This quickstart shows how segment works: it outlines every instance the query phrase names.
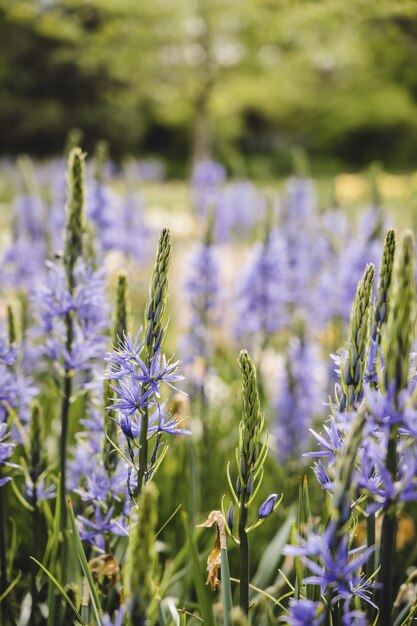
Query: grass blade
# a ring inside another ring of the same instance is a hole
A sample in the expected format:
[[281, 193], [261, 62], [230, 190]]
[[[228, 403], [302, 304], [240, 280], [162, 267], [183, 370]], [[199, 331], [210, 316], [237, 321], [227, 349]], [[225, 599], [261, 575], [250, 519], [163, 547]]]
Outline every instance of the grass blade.
[[[60, 480], [58, 483], [55, 511], [52, 533], [47, 546], [46, 553], [48, 553], [50, 546], [50, 557], [49, 564], [56, 563], [57, 559], [59, 544], [59, 537], [61, 517], [60, 514], [61, 512], [59, 504], [60, 500]], [[48, 588], [47, 602], [48, 608], [48, 617], [47, 626], [55, 626], [57, 619], [57, 607], [55, 591], [52, 579], [50, 575], [50, 580]]]
[[205, 626], [215, 626], [211, 600], [208, 590], [203, 581], [204, 579], [204, 574], [200, 562], [197, 547], [189, 524], [188, 515], [183, 511], [182, 517], [192, 562], [192, 567], [195, 589], [202, 618], [204, 622]]
[[85, 622], [70, 598], [66, 592], [59, 582], [47, 568], [34, 557], [29, 557], [43, 570], [65, 599], [73, 611], [78, 621], [80, 622], [81, 626], [87, 626], [86, 622]]
[[228, 557], [227, 550], [223, 548], [221, 550], [221, 576], [222, 596], [223, 604], [224, 626], [231, 626], [231, 612], [233, 608], [232, 593], [231, 588], [230, 573]]
[[20, 570], [18, 574], [16, 577], [5, 590], [0, 596], [0, 604], [18, 583], [21, 579], [22, 573]]
[[101, 615], [102, 611], [97, 591], [85, 554], [79, 534], [76, 524], [75, 518], [71, 502], [69, 499], [67, 503], [69, 513], [70, 527], [71, 525], [73, 543], [84, 575], [86, 579], [96, 620], [99, 626], [102, 626]]

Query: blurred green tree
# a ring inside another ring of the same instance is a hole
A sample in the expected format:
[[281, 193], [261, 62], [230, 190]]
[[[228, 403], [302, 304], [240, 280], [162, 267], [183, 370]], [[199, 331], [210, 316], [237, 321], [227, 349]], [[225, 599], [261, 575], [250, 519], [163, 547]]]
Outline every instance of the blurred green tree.
[[240, 172], [247, 166], [241, 155], [259, 155], [280, 166], [288, 164], [293, 146], [305, 147], [317, 162], [338, 161], [358, 167], [377, 157], [389, 167], [410, 167], [417, 145], [417, 76], [414, 66], [417, 50], [417, 0], [349, 0], [154, 0], [150, 3], [127, 0], [0, 0], [0, 128], [3, 152], [29, 150], [42, 154], [60, 151], [69, 127], [78, 126], [84, 131], [88, 148], [100, 137], [109, 141], [116, 157], [130, 151], [159, 152], [180, 164], [212, 154], [222, 157], [230, 167]]

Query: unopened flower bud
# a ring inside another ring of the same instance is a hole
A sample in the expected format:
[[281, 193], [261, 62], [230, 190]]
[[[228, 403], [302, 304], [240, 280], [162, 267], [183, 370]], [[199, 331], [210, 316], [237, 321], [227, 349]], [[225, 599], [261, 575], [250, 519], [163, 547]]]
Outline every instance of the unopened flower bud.
[[263, 519], [269, 516], [273, 511], [276, 503], [278, 499], [278, 495], [276, 494], [271, 494], [261, 505], [259, 508], [258, 513], [258, 517], [259, 519]]

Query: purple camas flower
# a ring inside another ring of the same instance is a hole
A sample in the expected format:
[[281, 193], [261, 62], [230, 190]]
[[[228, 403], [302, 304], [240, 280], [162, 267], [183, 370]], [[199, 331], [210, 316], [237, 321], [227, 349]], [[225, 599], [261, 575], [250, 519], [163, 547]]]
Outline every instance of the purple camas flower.
[[[21, 351], [21, 344], [14, 342], [10, 344], [3, 336], [0, 340], [0, 471], [3, 466], [15, 468], [19, 466], [9, 462], [16, 444], [21, 442], [21, 432], [12, 425], [11, 415], [15, 414], [23, 427], [27, 424], [30, 414], [30, 405], [37, 391], [33, 385], [31, 379], [22, 372], [21, 364], [18, 358]], [[0, 487], [9, 482], [10, 477], [4, 477], [0, 475]]]
[[[4, 465], [5, 466], [14, 467], [14, 465], [9, 462], [9, 460], [13, 452], [15, 445], [13, 442], [10, 442], [10, 434], [9, 429], [7, 424], [3, 422], [4, 423], [0, 423], [0, 471]], [[12, 477], [0, 477], [0, 488], [10, 481]]]
[[216, 248], [207, 242], [202, 242], [196, 249], [189, 265], [191, 271], [185, 286], [190, 310], [190, 318], [188, 322], [188, 333], [182, 338], [181, 347], [186, 363], [192, 365], [187, 371], [187, 379], [192, 379], [197, 388], [201, 386], [202, 380], [195, 368], [196, 360], [203, 359], [204, 365], [209, 361], [213, 351], [213, 328], [219, 324], [219, 295], [220, 291], [219, 282], [219, 267]]
[[325, 611], [324, 607], [320, 602], [316, 602], [306, 599], [301, 599], [297, 600], [291, 598], [289, 607], [288, 626], [320, 626], [323, 622], [325, 618]]
[[[113, 387], [115, 395], [110, 408], [117, 413], [117, 422], [126, 439], [131, 460], [135, 464], [135, 450], [139, 447], [137, 441], [141, 426], [141, 411], [146, 406], [149, 414], [147, 437], [149, 439], [155, 436], [155, 445], [150, 466], [146, 471], [149, 478], [152, 474], [163, 434], [182, 435], [191, 433], [181, 428], [175, 416], [171, 416], [165, 413], [165, 402], [160, 403], [161, 384], [176, 389], [174, 384], [184, 378], [180, 373], [180, 363], [167, 361], [165, 355], [161, 355], [160, 350], [156, 350], [148, 368], [141, 356], [144, 346], [144, 341], [141, 337], [142, 327], [133, 340], [129, 333], [120, 343], [119, 347], [114, 349], [107, 359], [110, 365], [105, 377], [116, 382]], [[128, 481], [128, 486], [130, 490], [130, 467]]]
[[331, 594], [333, 604], [340, 600], [344, 601], [345, 612], [350, 611], [350, 604], [355, 596], [368, 603], [372, 604], [372, 595], [373, 583], [365, 579], [361, 572], [369, 557], [374, 550], [374, 546], [366, 550], [364, 546], [360, 548], [349, 549], [349, 538], [346, 533], [341, 537], [336, 537], [336, 526], [331, 522], [322, 535], [310, 531], [305, 538], [300, 538], [300, 546], [286, 546], [283, 553], [300, 558], [308, 570], [308, 574], [304, 581], [306, 584], [319, 585], [321, 595]]
[[202, 160], [195, 164], [193, 171], [191, 182], [194, 187], [198, 189], [210, 188], [223, 183], [226, 178], [226, 173], [224, 167], [219, 163], [209, 160]]
[[256, 246], [250, 263], [244, 272], [238, 296], [236, 315], [237, 319], [235, 328], [238, 337], [246, 337], [250, 338], [257, 334], [261, 335], [262, 340], [281, 329], [288, 323], [288, 316], [287, 307], [289, 299], [288, 284], [287, 250], [283, 240], [277, 232], [271, 232], [264, 243]]
[[314, 215], [316, 208], [316, 198], [314, 184], [312, 179], [292, 177], [288, 179], [286, 186], [286, 200], [285, 205], [286, 221], [293, 221], [304, 220]]
[[235, 234], [240, 237], [248, 234], [256, 225], [265, 221], [267, 204], [265, 196], [259, 192], [256, 188], [250, 181], [238, 180], [230, 183], [217, 190], [213, 198], [214, 228], [214, 241], [221, 242], [229, 241], [232, 234]]
[[111, 531], [113, 526], [112, 519], [114, 508], [111, 506], [103, 517], [100, 507], [95, 507], [94, 519], [88, 519], [83, 516], [78, 516], [78, 520], [80, 524], [80, 535], [81, 539], [93, 545], [101, 552], [105, 552], [105, 541], [104, 536]]
[[329, 229], [327, 237], [330, 243], [327, 262], [324, 263], [317, 280], [316, 297], [321, 306], [320, 315], [323, 323], [327, 323], [332, 317], [338, 317], [348, 322], [350, 308], [354, 298], [358, 282], [367, 263], [372, 262], [378, 268], [383, 243], [381, 238], [375, 236], [379, 229], [377, 228], [379, 217], [372, 211], [364, 217], [364, 221], [368, 223], [365, 229], [359, 224], [352, 227], [347, 219], [338, 212], [330, 213], [321, 218], [322, 225]]
[[316, 213], [316, 202], [314, 188], [311, 181], [307, 179], [290, 179], [288, 186], [288, 195], [284, 204], [283, 224], [280, 231], [285, 243], [287, 254], [289, 303], [292, 314], [296, 313], [312, 327], [323, 326], [325, 314], [323, 301], [319, 296], [318, 286], [321, 275], [331, 258], [331, 237], [327, 235], [322, 225], [322, 217]]
[[314, 416], [320, 415], [322, 411], [322, 394], [324, 370], [317, 346], [303, 337], [292, 337], [289, 344], [285, 367], [282, 371], [277, 390], [277, 395], [275, 403], [276, 418], [275, 423], [275, 434], [280, 462], [284, 463], [291, 459], [297, 459], [305, 451], [309, 441], [309, 430]]
[[115, 229], [112, 234], [113, 246], [128, 256], [142, 262], [148, 258], [150, 253], [150, 232], [144, 221], [144, 213], [145, 203], [141, 194], [127, 190], [120, 203]]
[[[125, 524], [131, 509], [125, 511], [125, 503], [128, 498], [126, 487], [127, 477], [127, 469], [121, 462], [112, 466], [112, 473], [107, 472], [103, 455], [105, 435], [103, 408], [100, 401], [103, 396], [103, 389], [102, 380], [94, 380], [87, 386], [88, 390], [87, 401], [88, 405], [86, 418], [82, 419], [81, 423], [85, 430], [76, 434], [76, 444], [72, 449], [72, 454], [67, 463], [68, 473], [68, 488], [75, 494], [79, 496], [83, 504], [83, 515], [76, 517], [80, 526], [82, 538], [103, 550], [114, 533], [119, 534], [118, 526], [113, 522], [113, 515], [118, 516], [121, 524]], [[111, 514], [108, 518], [108, 513], [111, 508]]]
[[126, 612], [126, 606], [122, 606], [114, 613], [112, 618], [106, 613], [102, 616], [101, 620], [103, 626], [123, 626], [124, 619]]
[[[24, 363], [19, 358], [22, 352], [22, 344], [14, 342], [11, 347], [4, 338], [0, 340], [0, 422], [5, 422], [12, 411], [17, 413], [19, 420], [24, 424], [28, 422], [30, 415], [30, 405], [37, 392], [32, 380], [23, 370]], [[21, 438], [16, 430], [16, 437]]]
[[17, 199], [14, 208], [14, 220], [12, 240], [0, 262], [3, 279], [3, 285], [6, 281], [14, 288], [19, 288], [29, 291], [42, 280], [44, 273], [44, 261], [46, 253], [46, 244], [44, 228], [45, 214], [45, 209], [38, 197], [31, 195], [26, 195]]
[[[392, 502], [404, 502], [417, 499], [417, 446], [416, 442], [417, 432], [417, 412], [413, 405], [412, 394], [415, 389], [413, 383], [396, 396], [392, 387], [386, 391], [368, 389], [365, 398], [369, 409], [368, 426], [370, 433], [363, 443], [362, 461], [358, 484], [371, 498], [371, 503], [368, 507], [368, 512], [374, 512], [381, 508], [386, 509]], [[386, 467], [386, 461], [389, 433], [392, 426], [398, 427], [397, 448], [397, 466], [395, 480]]]
[[[75, 270], [76, 282], [76, 287], [72, 295], [69, 290], [64, 268], [57, 264], [50, 264], [47, 279], [46, 285], [38, 290], [34, 300], [38, 313], [39, 322], [34, 331], [35, 335], [46, 335], [43, 350], [44, 355], [54, 361], [57, 366], [62, 365], [78, 372], [91, 369], [95, 359], [103, 358], [107, 339], [105, 334], [108, 323], [108, 308], [105, 296], [105, 284], [103, 275], [101, 271], [94, 272], [83, 263], [79, 262]], [[73, 314], [74, 336], [70, 354], [65, 346], [65, 318], [68, 313]]]
[[56, 496], [56, 490], [55, 485], [46, 485], [44, 479], [36, 480], [36, 489], [34, 483], [28, 476], [25, 484], [25, 493], [27, 500], [30, 500], [36, 492], [36, 500], [39, 504], [42, 501], [57, 497]]
[[193, 170], [191, 181], [192, 191], [192, 203], [196, 208], [199, 215], [204, 218], [207, 217], [208, 213], [216, 206], [221, 192], [221, 188], [226, 178], [226, 172], [222, 165], [213, 161], [205, 160], [196, 164]]

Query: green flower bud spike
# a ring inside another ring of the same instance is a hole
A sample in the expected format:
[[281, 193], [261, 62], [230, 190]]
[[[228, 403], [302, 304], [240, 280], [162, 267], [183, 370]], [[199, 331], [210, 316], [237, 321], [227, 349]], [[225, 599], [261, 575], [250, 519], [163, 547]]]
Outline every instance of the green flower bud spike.
[[[43, 548], [42, 527], [42, 518], [38, 501], [38, 482], [41, 475], [44, 471], [46, 467], [46, 455], [44, 445], [45, 438], [42, 416], [39, 405], [35, 403], [32, 408], [30, 425], [29, 472], [32, 483], [32, 493], [31, 497], [32, 515], [32, 555], [36, 558], [41, 558], [41, 553]], [[38, 592], [37, 577], [38, 569], [33, 560], [30, 565], [32, 605], [30, 623], [36, 623], [36, 618], [39, 611], [38, 602]]]
[[396, 244], [395, 231], [391, 229], [387, 233], [384, 244], [382, 259], [377, 288], [377, 299], [375, 309], [375, 316], [373, 333], [375, 333], [375, 338], [380, 344], [381, 338], [381, 332], [382, 326], [386, 323], [388, 314], [388, 308], [389, 298], [391, 291]]
[[[67, 180], [68, 188], [67, 213], [65, 233], [65, 241], [63, 262], [67, 278], [69, 292], [73, 294], [75, 287], [75, 268], [78, 258], [82, 256], [83, 235], [85, 230], [84, 201], [85, 190], [84, 173], [84, 165], [85, 155], [80, 148], [73, 148], [69, 153]], [[66, 530], [66, 462], [70, 407], [72, 392], [72, 372], [66, 365], [62, 383], [61, 422], [60, 459], [60, 510], [61, 530]], [[68, 354], [72, 354], [72, 349], [74, 330], [72, 312], [68, 312], [65, 317], [66, 337], [65, 346]], [[61, 561], [63, 571], [65, 571], [66, 559], [65, 546], [63, 546]]]
[[407, 386], [409, 370], [410, 354], [413, 345], [416, 315], [415, 270], [415, 247], [413, 235], [409, 230], [403, 237], [401, 252], [397, 274], [396, 287], [392, 298], [393, 304], [389, 313], [389, 318], [385, 334], [384, 351], [386, 358], [385, 385], [387, 389], [393, 384], [397, 395]]
[[[415, 268], [415, 245], [412, 233], [408, 230], [404, 235], [401, 248], [401, 254], [396, 275], [396, 282], [383, 342], [386, 365], [384, 379], [385, 390], [389, 395], [393, 394], [393, 401], [399, 410], [399, 394], [408, 384], [410, 353], [413, 347], [416, 315]], [[381, 566], [379, 578], [381, 585], [379, 596], [380, 618], [381, 626], [389, 626], [392, 622], [391, 610], [395, 598], [393, 564], [396, 560], [395, 553], [397, 530], [397, 509], [396, 502], [391, 502], [385, 511], [382, 528], [381, 539]], [[394, 422], [390, 425], [386, 461], [386, 468], [390, 474], [393, 484], [398, 478], [398, 453], [397, 449], [398, 423]]]
[[373, 264], [368, 264], [361, 279], [358, 284], [355, 297], [351, 311], [348, 335], [348, 354], [341, 364], [341, 373], [342, 395], [340, 402], [340, 411], [351, 410], [360, 400], [369, 346], [370, 330], [371, 299], [375, 268]]
[[64, 261], [70, 292], [74, 289], [75, 285], [74, 278], [74, 270], [77, 259], [82, 255], [82, 250], [83, 236], [85, 229], [84, 202], [85, 184], [84, 186], [85, 155], [80, 148], [72, 148], [69, 155], [67, 180], [68, 186], [67, 219], [65, 234]]
[[154, 483], [147, 483], [142, 490], [138, 504], [132, 511], [128, 550], [125, 566], [123, 572], [124, 593], [132, 626], [144, 626], [146, 622], [147, 611], [154, 591], [153, 577], [156, 559], [155, 539], [157, 520], [157, 506], [158, 492]]
[[168, 282], [172, 251], [171, 242], [170, 231], [166, 228], [161, 231], [158, 247], [157, 256], [150, 285], [149, 295], [145, 311], [145, 348], [147, 356], [147, 364], [149, 364], [154, 355], [162, 345], [165, 329], [163, 326], [163, 320], [166, 307], [168, 288]]
[[393, 270], [396, 244], [395, 231], [389, 229], [385, 239], [378, 281], [377, 291], [377, 295], [374, 307], [371, 334], [372, 345], [369, 353], [367, 377], [373, 387], [378, 387], [377, 368], [377, 360], [379, 356], [379, 349], [381, 344], [382, 332], [383, 328], [387, 322], [389, 301], [393, 279]]
[[[113, 410], [105, 408], [110, 405], [113, 395], [113, 391], [111, 387], [112, 381], [107, 379], [104, 382], [104, 416], [107, 435], [103, 447], [104, 464], [109, 475], [112, 474], [117, 464], [118, 456], [114, 454], [114, 448], [108, 439], [115, 441], [117, 434], [117, 423], [110, 417], [113, 417]], [[116, 301], [116, 310], [113, 334], [113, 344], [117, 345], [122, 338], [127, 334], [128, 330], [129, 306], [129, 301], [127, 275], [125, 271], [120, 271], [118, 275], [118, 279]]]
[[[228, 516], [223, 515], [228, 521], [225, 529], [239, 546], [240, 552], [240, 606], [244, 614], [248, 616], [249, 606], [249, 588], [250, 568], [248, 534], [265, 520], [259, 515], [254, 523], [248, 527], [248, 518], [249, 508], [255, 499], [262, 481], [263, 473], [263, 467], [268, 451], [268, 436], [261, 441], [264, 430], [264, 418], [261, 411], [255, 366], [246, 350], [241, 350], [239, 357], [239, 364], [241, 372], [243, 405], [241, 420], [239, 426], [239, 438], [236, 450], [236, 462], [237, 476], [236, 487], [234, 487], [230, 472], [230, 462], [227, 467], [227, 476], [230, 490], [235, 504], [238, 508], [238, 539], [233, 535], [233, 505], [229, 509]], [[275, 510], [281, 501], [282, 497], [274, 502], [273, 510]]]
[[125, 271], [120, 271], [118, 275], [116, 310], [116, 316], [113, 337], [113, 343], [116, 344], [118, 340], [124, 337], [128, 330], [129, 306], [127, 275]]
[[9, 345], [11, 346], [15, 343], [16, 339], [16, 328], [14, 315], [12, 307], [9, 304], [7, 307], [7, 325], [8, 337]]
[[[149, 368], [153, 358], [160, 348], [163, 342], [166, 329], [163, 325], [168, 293], [168, 282], [172, 251], [170, 231], [165, 228], [161, 231], [158, 247], [156, 261], [151, 279], [148, 299], [145, 311], [145, 322], [144, 326], [145, 338], [145, 364]], [[140, 408], [141, 420], [139, 439], [139, 462], [137, 490], [139, 496], [146, 477], [146, 473], [148, 466], [148, 427], [149, 421], [148, 406]], [[147, 386], [143, 385], [143, 393], [147, 391]]]
[[35, 403], [32, 410], [30, 425], [30, 456], [31, 478], [34, 484], [34, 496], [36, 499], [36, 488], [35, 490], [36, 481], [39, 475], [45, 468], [45, 454], [43, 444], [44, 440], [44, 432], [42, 416], [39, 405]]

